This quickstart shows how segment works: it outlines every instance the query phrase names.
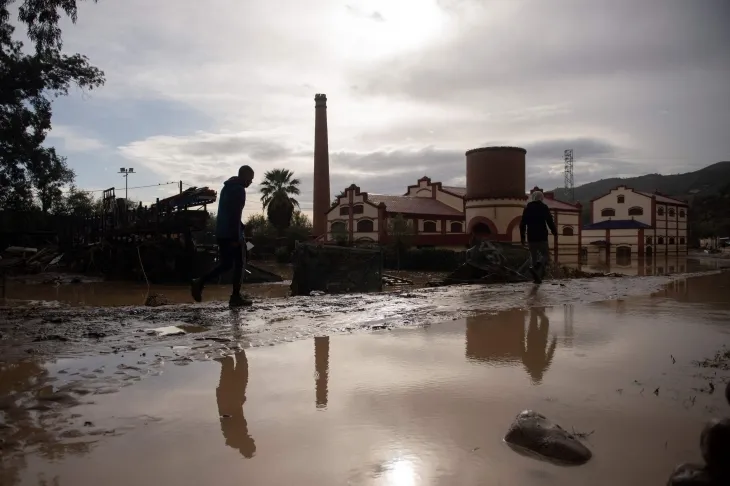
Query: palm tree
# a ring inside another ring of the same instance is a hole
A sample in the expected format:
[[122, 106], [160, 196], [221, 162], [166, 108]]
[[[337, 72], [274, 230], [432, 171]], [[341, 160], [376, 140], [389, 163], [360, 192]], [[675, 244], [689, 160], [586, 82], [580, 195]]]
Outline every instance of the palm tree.
[[263, 204], [263, 208], [267, 209], [275, 196], [285, 196], [294, 207], [299, 207], [298, 201], [291, 196], [300, 196], [300, 191], [299, 186], [301, 182], [299, 179], [293, 178], [293, 172], [287, 169], [274, 169], [264, 173], [264, 179], [260, 185], [261, 200]]
[[294, 209], [300, 207], [298, 202], [293, 196], [300, 195], [300, 180], [293, 177], [293, 172], [287, 169], [274, 169], [264, 173], [264, 179], [260, 185], [261, 200], [264, 208], [267, 212], [268, 219], [280, 232], [290, 226]]

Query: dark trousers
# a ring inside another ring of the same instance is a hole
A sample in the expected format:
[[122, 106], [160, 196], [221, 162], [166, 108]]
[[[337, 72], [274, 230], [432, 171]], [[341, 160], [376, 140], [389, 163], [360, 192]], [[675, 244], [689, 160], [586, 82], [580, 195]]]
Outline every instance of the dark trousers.
[[219, 262], [217, 266], [201, 278], [202, 285], [219, 277], [233, 267], [233, 295], [239, 294], [241, 287], [241, 279], [244, 265], [243, 250], [244, 241], [234, 246], [233, 244], [238, 242], [238, 240], [228, 239], [218, 239], [219, 255]]
[[545, 271], [549, 256], [549, 245], [548, 241], [540, 241], [538, 242], [528, 242], [528, 246], [530, 254], [532, 266], [541, 278], [544, 276]]

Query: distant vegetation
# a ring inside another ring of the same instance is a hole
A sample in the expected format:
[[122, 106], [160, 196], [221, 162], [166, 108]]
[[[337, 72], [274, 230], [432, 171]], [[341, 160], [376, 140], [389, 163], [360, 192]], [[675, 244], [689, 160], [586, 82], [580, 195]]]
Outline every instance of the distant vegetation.
[[[698, 227], [691, 227], [693, 237], [701, 237], [711, 234], [728, 235], [728, 230], [724, 229], [722, 221], [727, 219], [728, 201], [721, 196], [727, 192], [730, 181], [730, 161], [723, 161], [693, 172], [671, 175], [650, 174], [638, 177], [605, 179], [575, 187], [575, 199], [583, 205], [583, 224], [590, 223], [590, 201], [603, 195], [620, 185], [624, 185], [640, 191], [651, 192], [658, 192], [690, 202], [690, 223], [703, 221]], [[567, 201], [571, 198], [563, 187], [554, 190], [556, 198]], [[711, 212], [697, 213], [699, 207], [704, 211], [713, 208]], [[697, 236], [695, 232], [704, 236]], [[714, 215], [708, 218], [707, 214]]]
[[294, 197], [300, 195], [300, 180], [294, 177], [293, 172], [287, 169], [274, 169], [264, 173], [264, 179], [260, 185], [261, 199], [263, 207], [267, 214], [268, 221], [281, 233], [290, 226], [296, 208], [299, 208], [299, 203]]

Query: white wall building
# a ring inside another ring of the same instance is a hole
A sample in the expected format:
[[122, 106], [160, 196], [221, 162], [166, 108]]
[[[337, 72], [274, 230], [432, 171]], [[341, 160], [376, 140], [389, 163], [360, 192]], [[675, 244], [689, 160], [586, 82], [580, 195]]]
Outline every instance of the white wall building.
[[608, 193], [591, 201], [591, 224], [583, 226], [581, 239], [583, 256], [589, 258], [596, 257], [605, 262], [609, 262], [613, 259], [630, 259], [634, 257], [651, 257], [657, 255], [686, 255], [688, 248], [688, 203], [657, 193], [642, 192], [623, 186], [619, 186]]

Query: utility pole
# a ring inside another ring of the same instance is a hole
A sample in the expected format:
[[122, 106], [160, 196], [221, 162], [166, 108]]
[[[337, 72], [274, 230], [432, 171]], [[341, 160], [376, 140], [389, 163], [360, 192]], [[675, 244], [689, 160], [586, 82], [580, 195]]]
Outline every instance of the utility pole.
[[575, 203], [574, 175], [574, 158], [573, 149], [568, 149], [564, 151], [564, 183], [566, 191], [570, 197], [570, 202]]
[[183, 190], [182, 185], [183, 187], [183, 185], [182, 181], [179, 181], [179, 194], [182, 194]]
[[134, 169], [132, 168], [120, 168], [119, 172], [118, 173], [123, 175], [125, 179], [125, 204], [128, 204], [128, 177], [129, 175], [134, 173]]

